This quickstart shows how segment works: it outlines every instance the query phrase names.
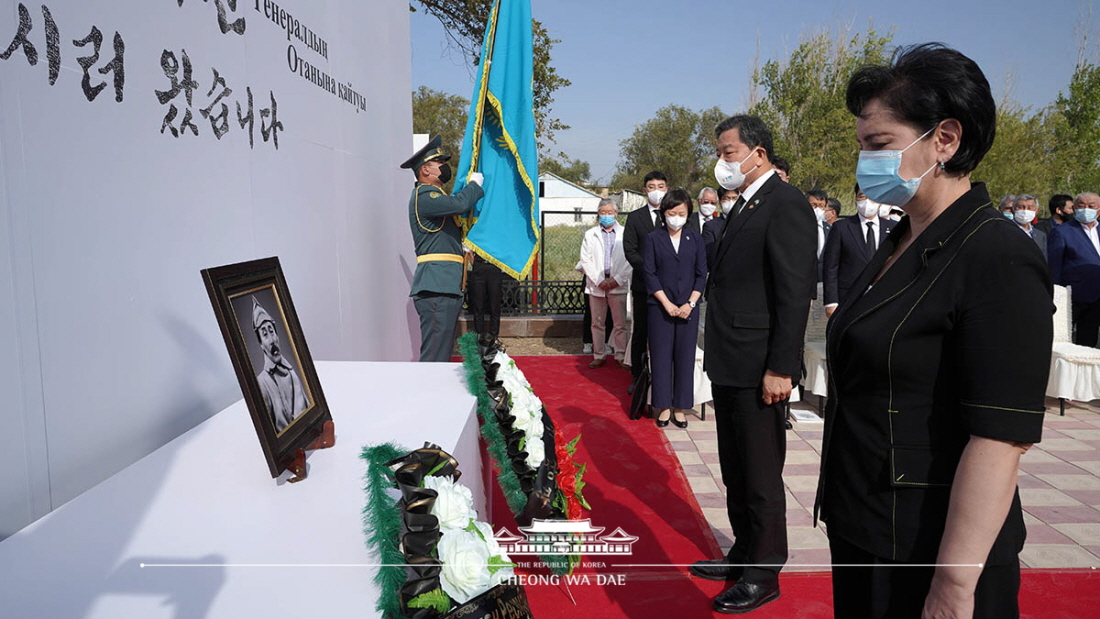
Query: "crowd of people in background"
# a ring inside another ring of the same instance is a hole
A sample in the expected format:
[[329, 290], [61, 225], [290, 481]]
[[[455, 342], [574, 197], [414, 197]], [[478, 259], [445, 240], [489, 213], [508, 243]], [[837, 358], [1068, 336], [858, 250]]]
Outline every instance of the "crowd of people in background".
[[[820, 289], [828, 326], [829, 394], [815, 517], [826, 523], [833, 561], [834, 606], [838, 617], [1018, 616], [1019, 560], [1023, 531], [1016, 477], [1020, 455], [1041, 436], [1046, 375], [1052, 338], [1052, 284], [1070, 286], [1075, 343], [1096, 347], [1100, 326], [1100, 195], [1091, 192], [1050, 196], [1044, 220], [1035, 194], [1006, 195], [995, 210], [983, 184], [969, 177], [993, 142], [995, 109], [987, 81], [975, 63], [953, 49], [931, 44], [899, 50], [890, 66], [863, 68], [849, 82], [847, 97], [862, 148], [849, 201], [856, 213], [842, 217], [842, 200], [817, 187], [801, 192], [786, 161], [775, 155], [769, 129], [755, 116], [734, 116], [716, 127], [718, 189], [704, 188], [694, 198], [657, 170], [644, 176], [645, 204], [618, 223], [613, 202], [600, 202], [600, 225], [587, 232], [581, 254], [593, 315], [603, 318], [612, 289], [620, 296], [612, 321], [621, 335], [628, 298], [633, 306], [628, 356], [619, 351], [626, 335], [614, 337], [617, 365], [652, 375], [651, 413], [658, 426], [687, 427], [701, 323], [703, 366], [711, 383], [723, 480], [735, 543], [723, 557], [695, 562], [691, 575], [733, 583], [713, 601], [714, 611], [732, 613], [748, 612], [779, 597], [778, 572], [787, 557], [782, 474], [785, 448], [783, 409], [801, 376], [801, 347], [811, 301]], [[1027, 334], [1005, 339], [998, 324], [1008, 314], [1030, 326]], [[593, 323], [594, 367], [603, 366], [605, 327]], [[997, 373], [1004, 365], [1022, 370], [1009, 388]]]
[[[606, 364], [608, 355], [638, 378], [651, 377], [650, 415], [658, 426], [688, 426], [700, 330], [703, 368], [710, 383], [720, 464], [734, 543], [722, 557], [699, 560], [688, 568], [693, 576], [729, 584], [711, 603], [721, 613], [747, 613], [780, 597], [778, 573], [788, 558], [784, 471], [787, 404], [799, 380], [807, 319], [819, 287], [829, 320], [826, 337], [829, 382], [814, 519], [825, 524], [830, 546], [834, 609], [836, 617], [1019, 617], [1020, 553], [1025, 535], [1017, 478], [1020, 456], [1041, 439], [1052, 338], [1053, 284], [1069, 286], [1075, 344], [1096, 347], [1100, 328], [1100, 194], [1054, 195], [1046, 203], [1050, 218], [1037, 221], [1040, 200], [1029, 194], [1004, 196], [995, 208], [984, 184], [970, 179], [995, 139], [996, 110], [987, 79], [971, 58], [936, 43], [898, 49], [889, 65], [864, 67], [851, 76], [845, 96], [861, 148], [851, 197], [856, 213], [842, 218], [842, 201], [815, 187], [804, 193], [791, 184], [793, 171], [775, 152], [771, 131], [760, 118], [742, 114], [725, 119], [715, 129], [717, 188], [704, 188], [694, 197], [656, 170], [643, 177], [647, 204], [620, 219], [613, 201], [600, 201], [598, 225], [584, 233], [579, 262], [592, 314], [593, 370]], [[466, 264], [454, 215], [466, 213], [482, 195], [480, 174], [453, 197], [440, 190], [451, 174], [437, 138], [403, 164], [418, 176], [408, 209], [418, 256], [411, 294], [422, 324], [421, 360], [446, 360], [451, 350]], [[480, 346], [496, 344], [500, 301], [483, 293], [495, 279], [473, 265], [485, 301], [473, 303]], [[635, 379], [636, 398], [650, 386]]]
[[[627, 294], [635, 307], [645, 307], [652, 301], [645, 287], [642, 254], [643, 238], [654, 230], [665, 226], [660, 203], [670, 187], [665, 173], [653, 170], [645, 178], [647, 205], [632, 212], [648, 214], [649, 224], [639, 215], [625, 214], [626, 228], [614, 199], [602, 198], [598, 206], [600, 224], [586, 232], [577, 269], [585, 274], [585, 289], [590, 311], [585, 317], [585, 354], [595, 354], [590, 368], [603, 367], [605, 357], [614, 354], [616, 365], [637, 375], [647, 364], [643, 361], [648, 345], [648, 315], [627, 327]], [[1046, 218], [1041, 218], [1040, 199], [1030, 194], [1004, 195], [997, 205], [1000, 212], [1034, 242], [1050, 266], [1055, 284], [1071, 287], [1075, 343], [1097, 348], [1100, 331], [1100, 237], [1097, 233], [1097, 212], [1100, 208], [1100, 196], [1092, 191], [1075, 195], [1055, 194], [1046, 201]], [[826, 315], [831, 316], [887, 234], [905, 214], [901, 208], [869, 199], [856, 183], [850, 198], [855, 214], [841, 216], [845, 203], [822, 189], [811, 189], [803, 193], [816, 218], [818, 282], [822, 284]], [[704, 187], [691, 205], [687, 228], [701, 235], [708, 269], [712, 268], [716, 244], [727, 216], [739, 196], [738, 189]], [[608, 302], [606, 277], [601, 277], [601, 268], [608, 274], [615, 270], [619, 284], [611, 290], [619, 303]], [[788, 183], [789, 163], [777, 156], [773, 165], [780, 179]], [[1059, 230], [1052, 246], [1049, 241], [1056, 228], [1067, 223], [1073, 224]], [[607, 315], [607, 320], [590, 322], [589, 315]], [[629, 340], [630, 360], [624, 357], [628, 347]], [[603, 338], [606, 344], [591, 344]], [[603, 261], [598, 260], [605, 249]]]

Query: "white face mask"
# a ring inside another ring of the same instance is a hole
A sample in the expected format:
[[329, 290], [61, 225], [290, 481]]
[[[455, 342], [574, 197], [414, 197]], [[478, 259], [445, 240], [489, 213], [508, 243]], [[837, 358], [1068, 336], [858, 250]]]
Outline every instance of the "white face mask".
[[879, 206], [878, 213], [879, 217], [890, 218], [891, 205], [881, 204]]
[[687, 216], [667, 216], [665, 219], [666, 225], [670, 230], [675, 231], [679, 230], [686, 225], [687, 220]]
[[[730, 190], [740, 188], [745, 182], [747, 173], [741, 171], [741, 165], [756, 152], [755, 149], [739, 163], [729, 163], [720, 157], [715, 165], [714, 172], [716, 180], [724, 189]], [[750, 173], [760, 166], [755, 166], [749, 170]]]
[[[866, 219], [871, 219], [881, 214], [881, 208], [879, 204], [869, 199], [865, 199], [863, 200], [856, 200], [856, 206], [857, 210], [862, 217]], [[889, 213], [889, 209], [887, 209], [887, 216]]]
[[715, 212], [717, 207], [713, 204], [705, 203], [701, 203], [699, 206], [700, 213], [705, 217], [711, 217]]
[[666, 191], [662, 190], [653, 190], [648, 193], [647, 197], [651, 205], [655, 206], [659, 205], [661, 201], [666, 194]]
[[816, 217], [819, 222], [824, 220], [825, 212], [823, 208], [814, 208], [813, 211]]
[[720, 203], [724, 214], [729, 214], [732, 210], [736, 202], [735, 200], [727, 200]]
[[897, 222], [901, 221], [903, 215], [895, 213], [890, 215], [889, 215], [888, 219]]
[[1028, 209], [1014, 210], [1013, 217], [1015, 222], [1021, 225], [1025, 225], [1029, 224], [1034, 220], [1036, 212]]

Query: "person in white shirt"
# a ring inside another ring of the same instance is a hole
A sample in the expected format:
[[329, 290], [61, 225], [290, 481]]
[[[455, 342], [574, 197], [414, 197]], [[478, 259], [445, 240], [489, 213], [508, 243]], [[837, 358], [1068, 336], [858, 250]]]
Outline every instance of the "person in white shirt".
[[856, 184], [855, 191], [857, 215], [839, 219], [835, 222], [823, 252], [821, 263], [822, 267], [823, 297], [827, 317], [831, 315], [852, 290], [854, 283], [895, 223], [881, 216], [879, 204], [869, 199]]
[[580, 265], [585, 277], [585, 291], [589, 296], [594, 360], [588, 366], [596, 369], [606, 363], [606, 326], [603, 318], [610, 307], [613, 327], [610, 341], [617, 365], [621, 368], [625, 367], [624, 354], [627, 341], [626, 318], [627, 294], [633, 271], [626, 259], [623, 248], [624, 227], [616, 221], [617, 210], [613, 200], [605, 198], [600, 201], [598, 208], [599, 224], [585, 232], [580, 251]]

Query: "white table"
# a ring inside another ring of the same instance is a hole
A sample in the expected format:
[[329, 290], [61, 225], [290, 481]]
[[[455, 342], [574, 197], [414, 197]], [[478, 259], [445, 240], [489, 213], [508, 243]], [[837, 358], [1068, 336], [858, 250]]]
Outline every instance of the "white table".
[[[361, 521], [365, 463], [358, 458], [363, 445], [392, 441], [411, 449], [431, 440], [458, 458], [480, 513], [484, 514], [485, 498], [474, 397], [467, 393], [461, 365], [448, 363], [317, 362], [317, 369], [336, 427], [336, 446], [309, 454], [309, 479], [293, 485], [271, 479], [243, 399], [127, 468], [0, 543], [0, 616], [13, 619], [134, 618], [212, 619], [249, 617], [372, 618], [378, 593], [372, 582], [376, 560], [367, 550]], [[141, 564], [173, 564], [187, 567], [145, 567]]]

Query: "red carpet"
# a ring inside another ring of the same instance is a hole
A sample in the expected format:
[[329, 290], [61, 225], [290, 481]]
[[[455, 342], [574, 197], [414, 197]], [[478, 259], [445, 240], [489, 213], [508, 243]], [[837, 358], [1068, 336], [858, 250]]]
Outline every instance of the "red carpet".
[[[575, 459], [588, 464], [584, 494], [593, 509], [588, 515], [594, 527], [603, 527], [608, 534], [618, 528], [640, 539], [632, 546], [632, 555], [585, 556], [570, 585], [563, 576], [558, 585], [526, 582], [526, 591], [536, 619], [588, 617], [669, 618], [723, 615], [711, 611], [711, 599], [723, 590], [723, 584], [689, 577], [685, 565], [704, 557], [718, 557], [720, 552], [664, 432], [647, 419], [630, 421], [625, 412], [630, 374], [609, 364], [595, 370], [587, 368], [591, 356], [532, 356], [514, 358], [566, 438], [583, 435]], [[1021, 590], [1022, 618], [1092, 619], [1100, 616], [1100, 575], [1090, 570], [1025, 570]], [[812, 619], [832, 617], [831, 586], [829, 573], [782, 572], [780, 599], [748, 615], [756, 619]], [[495, 482], [492, 521], [494, 528], [505, 526], [516, 532], [514, 521]], [[528, 569], [516, 572], [548, 579], [549, 571]]]

